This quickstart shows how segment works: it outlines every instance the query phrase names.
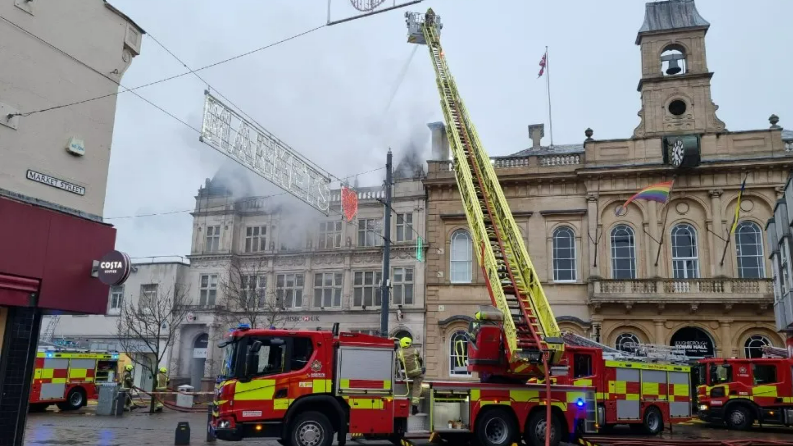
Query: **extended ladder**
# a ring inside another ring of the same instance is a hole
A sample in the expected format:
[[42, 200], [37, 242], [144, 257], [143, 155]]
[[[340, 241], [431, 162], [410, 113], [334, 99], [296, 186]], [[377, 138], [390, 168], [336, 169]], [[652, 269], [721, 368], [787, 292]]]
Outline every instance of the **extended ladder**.
[[442, 25], [439, 17], [430, 8], [426, 14], [406, 13], [408, 28], [408, 43], [427, 44], [433, 62], [448, 138], [453, 154], [455, 175], [478, 260], [483, 271], [492, 302], [503, 314], [503, 328], [507, 345], [507, 357], [514, 373], [527, 373], [529, 363], [538, 364], [546, 350], [551, 353], [549, 360], [552, 364], [558, 362], [564, 347], [556, 321], [523, 242], [521, 234], [510, 210], [489, 157], [484, 150], [457, 89], [456, 84], [447, 66], [439, 37]]
[[566, 345], [596, 348], [602, 350], [603, 359], [644, 362], [664, 362], [676, 364], [686, 364], [690, 362], [683, 349], [676, 347], [652, 344], [630, 343], [622, 344], [631, 350], [630, 352], [616, 349], [584, 337], [568, 332], [561, 335]]

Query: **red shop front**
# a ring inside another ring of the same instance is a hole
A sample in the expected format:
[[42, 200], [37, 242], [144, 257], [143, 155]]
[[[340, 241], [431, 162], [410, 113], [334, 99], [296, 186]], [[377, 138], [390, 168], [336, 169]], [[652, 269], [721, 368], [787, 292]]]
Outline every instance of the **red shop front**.
[[26, 416], [28, 395], [42, 315], [49, 313], [105, 314], [109, 288], [92, 275], [95, 262], [114, 249], [116, 229], [107, 224], [43, 207], [17, 201], [0, 196], [0, 307], [5, 316], [5, 327], [1, 327], [0, 366], [0, 432], [10, 432], [12, 438], [5, 438], [2, 444], [22, 444], [22, 434]]

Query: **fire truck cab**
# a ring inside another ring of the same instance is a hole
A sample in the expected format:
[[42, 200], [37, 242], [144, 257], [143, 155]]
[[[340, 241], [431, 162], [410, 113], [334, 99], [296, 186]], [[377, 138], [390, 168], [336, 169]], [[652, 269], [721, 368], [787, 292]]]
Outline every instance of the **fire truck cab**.
[[697, 388], [698, 415], [701, 420], [709, 422], [725, 423], [729, 429], [744, 430], [751, 428], [755, 421], [761, 424], [793, 425], [793, 359], [785, 358], [760, 358], [756, 359], [704, 359], [699, 362], [698, 369], [699, 382]]
[[[335, 436], [339, 445], [345, 445], [347, 433], [375, 439], [387, 439], [398, 445], [406, 434], [428, 436], [433, 433], [458, 444], [474, 437], [485, 446], [508, 446], [523, 439], [531, 446], [544, 444], [546, 407], [544, 384], [501, 384], [466, 382], [428, 382], [423, 385], [421, 412], [414, 416], [410, 414], [409, 385], [397, 375], [396, 345], [394, 340], [357, 333], [340, 333], [336, 324], [333, 331], [301, 331], [241, 328], [230, 332], [220, 346], [224, 352], [222, 371], [216, 387], [210, 426], [218, 439], [232, 441], [253, 437], [279, 438], [282, 444], [293, 446], [330, 446]], [[558, 385], [553, 387], [551, 445], [555, 445], [576, 433], [596, 433], [596, 408], [595, 391], [591, 387]]]

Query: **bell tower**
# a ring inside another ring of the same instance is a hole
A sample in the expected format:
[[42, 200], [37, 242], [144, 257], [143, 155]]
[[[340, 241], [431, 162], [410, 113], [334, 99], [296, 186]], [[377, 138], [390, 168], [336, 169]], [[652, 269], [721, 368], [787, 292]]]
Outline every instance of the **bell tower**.
[[713, 73], [708, 70], [706, 56], [705, 37], [710, 25], [697, 11], [694, 0], [669, 0], [647, 3], [644, 22], [638, 33], [636, 43], [641, 48], [642, 76], [637, 89], [641, 94], [642, 108], [639, 113], [641, 122], [634, 132], [634, 137], [639, 138], [689, 135], [697, 138], [704, 133], [716, 133], [725, 131], [725, 125], [716, 115], [717, 106], [713, 102], [711, 96], [711, 80]]

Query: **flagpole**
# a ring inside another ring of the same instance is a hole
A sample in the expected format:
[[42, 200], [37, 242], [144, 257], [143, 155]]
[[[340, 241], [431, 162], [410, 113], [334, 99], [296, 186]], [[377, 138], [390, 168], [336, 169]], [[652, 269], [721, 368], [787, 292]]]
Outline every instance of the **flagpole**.
[[549, 59], [548, 54], [548, 46], [546, 46], [546, 61], [545, 70], [547, 71], [546, 76], [546, 83], [548, 99], [549, 126], [550, 130], [550, 138], [551, 146], [553, 146], [553, 136], [552, 113], [551, 102], [550, 79]]

